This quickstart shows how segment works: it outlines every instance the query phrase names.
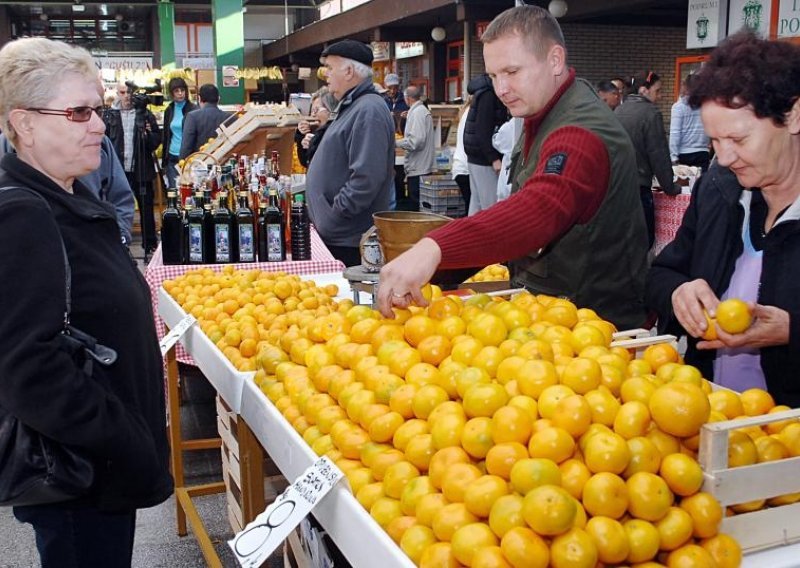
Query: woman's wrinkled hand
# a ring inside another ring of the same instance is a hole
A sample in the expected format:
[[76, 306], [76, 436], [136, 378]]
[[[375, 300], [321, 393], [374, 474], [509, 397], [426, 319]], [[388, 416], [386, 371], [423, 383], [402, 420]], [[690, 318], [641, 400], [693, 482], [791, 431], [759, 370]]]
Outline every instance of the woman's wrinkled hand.
[[790, 316], [788, 312], [776, 307], [756, 304], [751, 308], [754, 320], [750, 327], [742, 333], [736, 334], [729, 334], [717, 326], [717, 340], [711, 341], [700, 341], [697, 345], [697, 349], [716, 349], [724, 347], [735, 348], [743, 347], [758, 348], [789, 344]]
[[701, 278], [685, 283], [674, 290], [672, 296], [672, 305], [675, 316], [684, 329], [693, 337], [700, 337], [706, 332], [708, 325], [704, 310], [708, 312], [710, 316], [714, 317], [716, 307], [720, 302], [706, 281]]

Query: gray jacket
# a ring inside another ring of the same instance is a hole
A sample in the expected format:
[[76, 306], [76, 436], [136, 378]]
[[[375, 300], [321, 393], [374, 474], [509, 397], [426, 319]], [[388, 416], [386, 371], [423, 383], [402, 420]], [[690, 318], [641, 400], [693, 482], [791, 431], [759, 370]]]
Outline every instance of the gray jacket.
[[346, 94], [337, 107], [337, 115], [330, 123], [309, 167], [306, 180], [306, 191], [311, 219], [324, 242], [331, 246], [358, 247], [361, 235], [373, 225], [372, 213], [388, 209], [393, 185], [395, 148], [393, 120], [384, 100], [375, 92], [371, 79], [364, 81]]
[[[114, 207], [122, 238], [126, 245], [132, 241], [132, 229], [135, 206], [134, 196], [128, 182], [122, 165], [109, 138], [105, 135], [101, 147], [101, 161], [98, 169], [78, 179], [96, 196], [102, 201], [107, 201]], [[17, 153], [4, 134], [0, 133], [0, 156], [9, 153]]]
[[226, 120], [230, 115], [230, 113], [220, 110], [216, 104], [206, 103], [199, 109], [191, 112], [185, 115], [183, 127], [180, 155], [181, 159], [185, 158], [196, 151], [212, 137], [216, 137], [216, 131], [220, 124]]
[[631, 138], [636, 154], [636, 158], [640, 187], [651, 187], [654, 174], [662, 189], [668, 193], [673, 194], [673, 174], [667, 138], [664, 128], [662, 115], [657, 106], [642, 95], [629, 95], [623, 104], [617, 107], [614, 112]]
[[433, 123], [430, 111], [420, 100], [413, 104], [408, 112], [403, 138], [396, 141], [396, 147], [406, 150], [404, 168], [408, 176], [417, 176], [431, 173], [434, 168], [434, 160], [435, 144]]

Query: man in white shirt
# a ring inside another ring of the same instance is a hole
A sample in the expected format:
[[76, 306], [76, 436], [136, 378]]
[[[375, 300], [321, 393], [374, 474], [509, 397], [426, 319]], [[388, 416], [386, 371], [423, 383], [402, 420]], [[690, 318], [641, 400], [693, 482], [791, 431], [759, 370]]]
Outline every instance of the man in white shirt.
[[430, 174], [434, 168], [434, 157], [435, 145], [433, 123], [431, 113], [421, 100], [419, 88], [415, 86], [410, 86], [405, 89], [404, 95], [405, 101], [409, 106], [403, 138], [396, 140], [396, 146], [405, 150], [405, 168], [410, 208], [415, 211], [419, 210], [419, 198], [420, 176]]

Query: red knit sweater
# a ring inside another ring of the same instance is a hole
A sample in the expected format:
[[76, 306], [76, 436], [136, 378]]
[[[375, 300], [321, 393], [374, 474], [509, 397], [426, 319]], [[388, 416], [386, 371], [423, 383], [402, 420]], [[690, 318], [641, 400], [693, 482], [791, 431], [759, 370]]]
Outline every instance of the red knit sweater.
[[[426, 235], [436, 241], [441, 250], [442, 258], [439, 268], [446, 269], [482, 266], [519, 258], [548, 245], [569, 230], [573, 225], [587, 223], [594, 216], [606, 194], [610, 175], [608, 151], [600, 138], [589, 130], [574, 126], [569, 126], [554, 130], [541, 146], [540, 159], [533, 175], [510, 197], [471, 217], [457, 220]], [[524, 120], [526, 140], [523, 156], [527, 155], [539, 127], [559, 98], [575, 82], [575, 71], [571, 68], [569, 78], [543, 110]], [[567, 155], [561, 174], [543, 173], [549, 157], [559, 153]]]

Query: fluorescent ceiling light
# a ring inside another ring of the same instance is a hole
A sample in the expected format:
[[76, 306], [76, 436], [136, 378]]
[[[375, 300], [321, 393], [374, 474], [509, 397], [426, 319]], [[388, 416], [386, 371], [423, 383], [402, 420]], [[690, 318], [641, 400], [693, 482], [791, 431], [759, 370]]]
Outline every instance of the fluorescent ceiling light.
[[81, 4], [73, 4], [72, 7], [72, 11], [75, 12], [84, 12], [85, 10], [85, 6]]

